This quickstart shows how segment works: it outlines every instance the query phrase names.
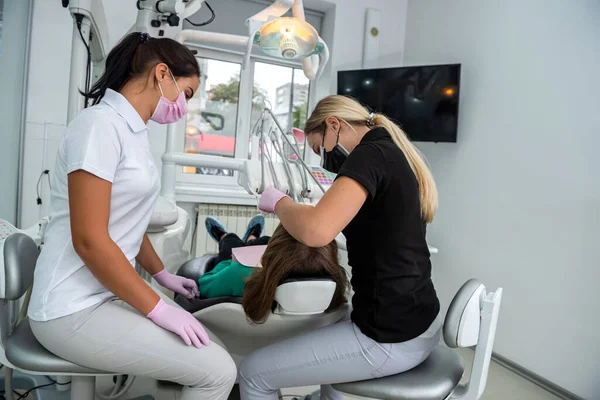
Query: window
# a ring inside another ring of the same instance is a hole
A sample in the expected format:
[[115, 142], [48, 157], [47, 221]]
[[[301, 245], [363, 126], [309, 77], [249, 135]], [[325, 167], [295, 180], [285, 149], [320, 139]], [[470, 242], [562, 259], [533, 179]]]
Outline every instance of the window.
[[[264, 103], [271, 108], [282, 128], [286, 134], [290, 134], [293, 128], [304, 129], [307, 116], [309, 81], [300, 68], [272, 64], [256, 61], [254, 68], [254, 86], [259, 88], [263, 96]], [[305, 145], [305, 136], [299, 133], [287, 136], [291, 141], [295, 141], [297, 151], [303, 156]], [[251, 120], [255, 122], [259, 117], [263, 107], [261, 99], [256, 99], [253, 107]], [[291, 159], [297, 158], [287, 144], [283, 147], [285, 155]], [[268, 147], [272, 159], [276, 162], [281, 161], [275, 150]]]
[[[188, 104], [187, 124], [185, 130], [185, 152], [190, 153], [234, 157], [236, 139], [239, 99], [241, 64], [212, 59], [198, 58], [202, 76], [200, 88]], [[233, 172], [229, 170], [209, 168], [184, 167], [184, 173], [210, 175], [233, 176]]]
[[[309, 85], [309, 80], [304, 75], [303, 71], [299, 68], [277, 65], [261, 62], [256, 62], [254, 69], [254, 84], [255, 88], [259, 88], [263, 97], [271, 107], [276, 117], [284, 130], [289, 131], [293, 128], [303, 129], [307, 116]], [[256, 121], [260, 114], [261, 107], [254, 107], [252, 111], [252, 121]]]
[[[185, 125], [185, 133], [177, 137], [175, 145], [184, 152], [214, 156], [241, 158], [250, 154], [252, 139], [250, 135], [265, 105], [272, 110], [284, 131], [290, 133], [292, 127], [304, 128], [308, 99], [310, 91], [308, 79], [304, 76], [300, 64], [283, 61], [277, 65], [265, 57], [252, 56], [248, 68], [242, 68], [244, 53], [200, 46], [197, 53], [203, 57], [198, 58], [202, 74], [199, 90], [189, 102], [187, 119], [181, 122], [181, 131]], [[177, 173], [177, 193], [179, 201], [219, 201], [229, 204], [254, 204], [255, 198], [248, 195], [237, 183], [237, 172], [225, 169], [211, 168], [182, 167]], [[305, 136], [297, 133], [289, 136], [301, 156], [305, 156]], [[292, 158], [296, 157], [287, 144], [283, 153]]]

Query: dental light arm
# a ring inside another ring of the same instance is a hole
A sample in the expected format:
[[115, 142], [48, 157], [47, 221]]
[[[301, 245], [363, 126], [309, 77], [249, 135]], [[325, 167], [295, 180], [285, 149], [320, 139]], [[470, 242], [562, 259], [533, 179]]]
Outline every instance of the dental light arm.
[[[323, 46], [323, 51], [322, 55], [313, 55], [303, 60], [302, 65], [305, 76], [311, 80], [315, 79], [321, 75], [329, 58], [329, 51], [327, 46], [323, 40], [319, 37], [319, 41]], [[303, 0], [295, 0], [292, 9], [292, 13], [294, 17], [302, 20], [306, 20], [303, 3]]]
[[[245, 69], [249, 63], [251, 52], [254, 46], [258, 47], [266, 54], [277, 58], [292, 59], [301, 59], [304, 73], [308, 79], [313, 80], [318, 78], [322, 73], [329, 58], [329, 52], [326, 44], [318, 35], [317, 31], [305, 21], [304, 9], [302, 0], [276, 0], [272, 5], [246, 20], [246, 24], [248, 28], [248, 36], [235, 35], [196, 30], [181, 30], [175, 35], [170, 36], [175, 38], [182, 43], [206, 43], [232, 45], [246, 48], [243, 65]], [[142, 18], [142, 12], [145, 16], [152, 11], [144, 10], [138, 13], [138, 22], [136, 26], [138, 30], [152, 32], [147, 28], [148, 22], [148, 16]], [[289, 11], [291, 8], [294, 18], [280, 17]], [[193, 7], [197, 7], [197, 2], [203, 3], [204, 0], [197, 0]], [[154, 19], [153, 24], [158, 25], [158, 21]]]
[[247, 25], [252, 21], [260, 22], [264, 23], [274, 16], [279, 17], [286, 13], [294, 6], [295, 2], [294, 0], [276, 0], [273, 4], [268, 7], [260, 12], [249, 18], [246, 22]]
[[[302, 0], [276, 0], [273, 4], [246, 20], [246, 24], [248, 28], [248, 36], [233, 35], [197, 30], [182, 30], [182, 20], [192, 15], [200, 10], [205, 0], [141, 0], [137, 2], [138, 11], [137, 19], [130, 31], [148, 32], [152, 37], [165, 37], [176, 38], [181, 42], [224, 44], [237, 46], [245, 48], [244, 69], [248, 65], [253, 46], [261, 48], [263, 52], [274, 57], [290, 59], [302, 59], [303, 71], [307, 78], [312, 80], [318, 78], [322, 73], [329, 58], [329, 52], [327, 46], [312, 26], [306, 22]], [[294, 18], [280, 18], [291, 9]]]

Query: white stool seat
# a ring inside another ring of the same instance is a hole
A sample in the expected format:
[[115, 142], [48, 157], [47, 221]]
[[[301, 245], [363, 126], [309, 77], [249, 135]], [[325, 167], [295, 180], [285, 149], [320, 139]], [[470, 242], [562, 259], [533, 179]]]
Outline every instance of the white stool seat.
[[55, 355], [44, 348], [37, 340], [31, 330], [29, 320], [25, 320], [18, 325], [13, 333], [6, 339], [6, 357], [16, 367], [24, 370], [57, 374], [61, 373], [68, 374], [84, 374], [95, 375], [110, 374], [107, 372], [90, 369], [67, 361]]
[[375, 399], [398, 400], [441, 400], [448, 397], [459, 383], [464, 371], [463, 359], [454, 350], [444, 346], [438, 346], [424, 362], [415, 368], [400, 374], [382, 378], [333, 385], [334, 389], [346, 394]]

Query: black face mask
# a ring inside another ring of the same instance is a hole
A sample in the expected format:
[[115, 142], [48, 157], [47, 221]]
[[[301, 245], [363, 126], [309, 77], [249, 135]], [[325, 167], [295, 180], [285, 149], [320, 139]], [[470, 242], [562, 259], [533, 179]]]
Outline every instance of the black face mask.
[[341, 168], [349, 153], [339, 142], [339, 132], [338, 130], [336, 144], [331, 151], [326, 151], [324, 146], [325, 132], [323, 135], [323, 142], [320, 148], [321, 158], [321, 166], [326, 170], [333, 173], [337, 174]]

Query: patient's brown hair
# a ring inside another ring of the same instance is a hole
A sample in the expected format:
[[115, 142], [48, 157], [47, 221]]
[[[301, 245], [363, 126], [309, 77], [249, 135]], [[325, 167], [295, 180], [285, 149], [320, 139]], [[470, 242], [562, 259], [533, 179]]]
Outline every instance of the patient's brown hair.
[[338, 259], [338, 248], [335, 240], [323, 247], [317, 248], [310, 248], [295, 239], [279, 224], [269, 242], [261, 261], [262, 268], [257, 268], [246, 283], [242, 300], [242, 306], [249, 320], [256, 323], [264, 323], [270, 314], [273, 304], [276, 290], [281, 281], [290, 278], [331, 278], [336, 284], [336, 289], [328, 310], [336, 309], [346, 301], [345, 294], [348, 283], [346, 273]]

